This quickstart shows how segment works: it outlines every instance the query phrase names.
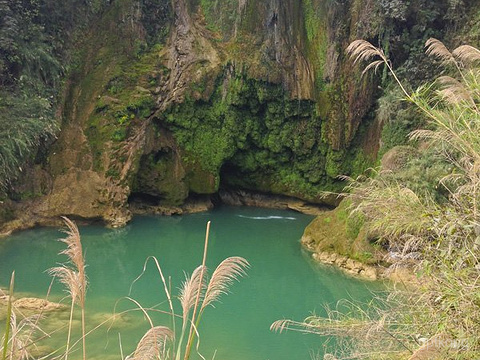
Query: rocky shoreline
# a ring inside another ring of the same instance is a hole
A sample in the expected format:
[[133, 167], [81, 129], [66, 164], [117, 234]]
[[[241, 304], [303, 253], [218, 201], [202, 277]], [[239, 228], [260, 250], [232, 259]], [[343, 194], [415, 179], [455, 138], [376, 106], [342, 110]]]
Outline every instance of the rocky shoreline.
[[[129, 214], [140, 215], [150, 214], [170, 216], [191, 214], [210, 210], [219, 205], [240, 206], [247, 206], [285, 210], [291, 210], [310, 215], [318, 215], [329, 209], [325, 206], [306, 202], [296, 198], [279, 195], [267, 194], [244, 190], [221, 190], [216, 194], [191, 197], [186, 200], [184, 204], [176, 206], [169, 206], [152, 203], [137, 198], [130, 201], [127, 210]], [[5, 237], [16, 231], [24, 230], [38, 226], [62, 226], [63, 222], [60, 216], [50, 216], [46, 213], [38, 210], [42, 204], [41, 200], [32, 199], [25, 201], [15, 202], [11, 201], [10, 206], [14, 218], [0, 225], [0, 237]], [[118, 226], [107, 223], [100, 217], [86, 217], [75, 216], [71, 217], [79, 224], [103, 223], [107, 226], [120, 227], [127, 224], [129, 219], [119, 219]], [[70, 214], [63, 214], [70, 217]]]
[[360, 279], [372, 281], [381, 280], [386, 280], [398, 283], [407, 283], [409, 284], [418, 283], [418, 279], [416, 278], [413, 270], [415, 266], [415, 262], [391, 262], [389, 266], [385, 266], [378, 264], [366, 264], [362, 262], [334, 252], [322, 251], [316, 250], [312, 241], [308, 236], [303, 236], [301, 241], [302, 246], [310, 252], [313, 259], [322, 264], [329, 266], [333, 266], [339, 269], [348, 275], [356, 277]]
[[350, 275], [364, 279], [375, 281], [385, 276], [386, 268], [376, 265], [369, 265], [337, 253], [325, 251], [319, 251], [316, 249], [314, 240], [309, 235], [303, 235], [301, 239], [301, 243], [303, 247], [312, 253], [312, 258], [316, 261], [323, 264], [334, 266]]
[[329, 209], [324, 205], [312, 204], [296, 198], [286, 196], [267, 194], [243, 190], [219, 190], [218, 195], [219, 199], [222, 204], [233, 206], [247, 206], [295, 211], [309, 215], [319, 215]]

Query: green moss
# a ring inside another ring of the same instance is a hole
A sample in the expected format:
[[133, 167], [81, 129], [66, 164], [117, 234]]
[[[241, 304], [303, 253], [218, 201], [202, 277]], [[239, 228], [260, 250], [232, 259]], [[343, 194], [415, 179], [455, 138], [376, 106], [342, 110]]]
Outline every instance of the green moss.
[[290, 100], [281, 86], [253, 79], [242, 73], [236, 73], [227, 82], [220, 76], [215, 82], [215, 89], [209, 98], [196, 100], [192, 97], [187, 98], [183, 104], [172, 107], [159, 116], [161, 123], [172, 131], [181, 148], [185, 150], [184, 162], [193, 164], [207, 173], [208, 181], [201, 175], [201, 181], [194, 183], [206, 185], [209, 191], [218, 185], [219, 177], [226, 185], [231, 186], [296, 196], [318, 202], [323, 191], [340, 191], [343, 183], [336, 179], [337, 175], [351, 174], [352, 169], [363, 172], [364, 160], [359, 150], [333, 152], [322, 138], [322, 121], [313, 102], [301, 100]]
[[308, 56], [314, 67], [315, 75], [315, 84], [318, 92], [321, 92], [325, 88], [324, 71], [326, 62], [328, 42], [327, 35], [327, 21], [325, 15], [326, 11], [321, 3], [320, 5], [314, 0], [302, 0], [304, 19], [304, 24], [306, 33], [307, 41]]
[[379, 263], [382, 259], [381, 254], [377, 247], [368, 240], [364, 233], [363, 228], [364, 220], [355, 214], [351, 214], [348, 209], [349, 203], [344, 201], [335, 209], [319, 216], [310, 223], [305, 230], [304, 236], [311, 238], [314, 242], [316, 251], [323, 252], [334, 252], [351, 258], [367, 264]]
[[183, 180], [184, 174], [179, 167], [175, 154], [169, 149], [163, 149], [157, 152], [142, 156], [140, 160], [139, 170], [132, 186], [132, 192], [139, 192], [157, 197], [162, 205], [175, 206], [180, 206], [188, 195], [188, 189]]
[[[151, 115], [156, 107], [155, 100], [152, 94], [165, 72], [158, 55], [163, 45], [157, 44], [150, 46], [143, 42], [139, 42], [140, 37], [124, 24], [121, 19], [132, 11], [131, 0], [122, 0], [114, 3], [104, 15], [97, 28], [93, 29], [83, 44], [78, 45], [84, 50], [77, 52], [79, 66], [73, 74], [77, 84], [67, 101], [67, 111], [71, 114], [77, 114], [77, 122], [83, 124], [93, 158], [93, 169], [97, 171], [108, 171], [104, 166], [105, 154], [105, 144], [111, 140], [113, 144], [110, 165], [118, 162], [115, 152], [119, 145], [114, 145], [128, 139], [132, 128]], [[76, 104], [76, 111], [68, 110], [71, 102]], [[111, 26], [116, 27], [116, 31], [111, 31]], [[92, 112], [92, 104], [96, 104]]]
[[237, 14], [238, 7], [238, 0], [224, 0], [220, 1], [208, 0], [200, 0], [200, 5], [206, 20], [206, 28], [213, 32], [221, 34], [225, 38], [229, 37], [233, 29], [232, 25], [238, 20], [239, 14]]
[[197, 194], [213, 194], [217, 192], [219, 188], [220, 180], [219, 174], [210, 172], [201, 167], [199, 163], [191, 160], [190, 159], [186, 165], [187, 176], [186, 177], [186, 183], [190, 192]]
[[351, 213], [346, 217], [345, 222], [345, 232], [347, 237], [352, 240], [356, 239], [359, 235], [365, 222], [365, 217], [360, 213]]

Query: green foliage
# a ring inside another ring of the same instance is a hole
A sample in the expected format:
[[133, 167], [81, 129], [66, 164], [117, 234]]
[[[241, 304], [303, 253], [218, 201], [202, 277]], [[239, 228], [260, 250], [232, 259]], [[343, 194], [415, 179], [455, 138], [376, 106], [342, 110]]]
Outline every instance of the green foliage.
[[142, 0], [141, 2], [142, 12], [142, 23], [147, 33], [147, 42], [150, 46], [156, 44], [161, 44], [165, 43], [173, 16], [172, 5], [171, 1], [167, 0]]
[[448, 197], [448, 190], [441, 183], [445, 176], [453, 171], [453, 166], [447, 161], [441, 152], [434, 148], [428, 148], [421, 153], [411, 157], [406, 161], [406, 165], [392, 171], [385, 171], [381, 176], [389, 181], [396, 182], [403, 185], [412, 190], [422, 198], [430, 198], [439, 203], [446, 201]]
[[209, 172], [218, 176], [221, 172], [223, 181], [228, 185], [271, 192], [287, 194], [318, 200], [322, 190], [338, 191], [342, 187], [336, 176], [361, 172], [372, 163], [357, 146], [347, 151], [332, 151], [322, 138], [321, 122], [313, 102], [289, 99], [281, 86], [275, 85], [252, 79], [245, 75], [237, 73], [226, 81], [221, 78], [217, 80], [215, 90], [208, 100], [194, 100], [191, 96], [183, 104], [170, 108], [159, 118], [174, 134], [181, 147], [187, 151], [188, 157]]
[[403, 99], [403, 97], [398, 88], [388, 88], [383, 96], [378, 100], [377, 119], [383, 124], [382, 135], [382, 147], [380, 150], [380, 156], [397, 145], [403, 145], [409, 143], [408, 134], [417, 128], [422, 127], [425, 123], [425, 119], [423, 115], [419, 113], [417, 109]]
[[27, 160], [32, 160], [36, 155], [36, 151], [42, 144], [46, 144], [54, 135], [57, 129], [53, 117], [52, 107], [49, 99], [29, 96], [18, 97], [13, 94], [4, 92], [0, 92], [0, 188], [6, 188], [9, 184], [19, 173]]
[[332, 149], [328, 149], [330, 150], [327, 152], [326, 161], [326, 174], [331, 177], [334, 178], [340, 175], [345, 175], [342, 171], [342, 166], [344, 155], [344, 151], [340, 150], [337, 151]]
[[29, 0], [18, 1], [0, 0], [0, 12], [2, 16], [0, 24], [0, 182], [0, 188], [5, 188], [18, 174], [28, 161], [33, 161], [40, 147], [47, 144], [55, 134], [57, 129], [54, 118], [54, 110], [68, 63], [68, 49], [76, 27], [87, 23], [95, 11], [99, 11], [98, 1], [90, 2], [79, 1]]

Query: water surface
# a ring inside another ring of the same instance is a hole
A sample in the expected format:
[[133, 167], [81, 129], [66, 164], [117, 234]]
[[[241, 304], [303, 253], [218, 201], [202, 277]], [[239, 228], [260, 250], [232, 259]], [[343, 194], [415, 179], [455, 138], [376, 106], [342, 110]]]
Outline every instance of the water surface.
[[[333, 304], [343, 298], [367, 301], [371, 296], [369, 289], [372, 284], [347, 277], [335, 270], [315, 264], [301, 248], [299, 241], [305, 227], [313, 217], [289, 211], [235, 207], [221, 207], [210, 212], [176, 217], [144, 216], [135, 218], [127, 227], [120, 229], [107, 229], [100, 226], [89, 226], [80, 228], [86, 259], [89, 282], [87, 297], [87, 311], [88, 329], [108, 318], [114, 313], [137, 307], [124, 297], [129, 296], [147, 307], [168, 310], [162, 284], [153, 263], [149, 263], [146, 273], [136, 283], [132, 282], [141, 272], [147, 257], [154, 256], [158, 259], [165, 274], [170, 278], [172, 293], [176, 295], [186, 272], [191, 273], [201, 262], [206, 222], [212, 220], [207, 266], [212, 270], [227, 256], [242, 256], [252, 264], [247, 276], [231, 287], [231, 293], [205, 312], [199, 329], [201, 337], [200, 352], [208, 359], [243, 360], [271, 360], [311, 359], [311, 353], [322, 354], [323, 340], [315, 336], [290, 332], [278, 334], [269, 331], [270, 326], [276, 319], [287, 318], [301, 320], [313, 313], [324, 314], [323, 304]], [[57, 254], [65, 245], [55, 240], [63, 236], [57, 229], [40, 228], [19, 233], [0, 241], [0, 286], [6, 287], [12, 270], [16, 271], [16, 291], [30, 293], [44, 298], [51, 280], [45, 270], [66, 259]], [[101, 327], [87, 337], [88, 359], [121, 359], [119, 341], [120, 337], [124, 356], [133, 351], [136, 343], [149, 326], [138, 312], [128, 312], [107, 331], [107, 326]], [[64, 299], [61, 285], [55, 284], [48, 298], [68, 304], [68, 299]], [[153, 315], [155, 323], [169, 325], [169, 316]], [[65, 343], [65, 326], [58, 339], [51, 342], [52, 348]], [[65, 324], [69, 314], [64, 313], [61, 320], [46, 327], [59, 328]], [[174, 298], [176, 309], [180, 314], [179, 302]], [[69, 358], [81, 358], [79, 351]]]

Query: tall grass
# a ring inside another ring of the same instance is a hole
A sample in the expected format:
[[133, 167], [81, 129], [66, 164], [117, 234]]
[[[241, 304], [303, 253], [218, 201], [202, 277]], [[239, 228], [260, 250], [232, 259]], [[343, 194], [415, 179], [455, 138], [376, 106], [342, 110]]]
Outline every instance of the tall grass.
[[67, 237], [60, 240], [66, 244], [67, 248], [59, 253], [68, 257], [68, 262], [56, 267], [50, 269], [49, 273], [58, 279], [66, 288], [68, 293], [71, 298], [71, 303], [69, 323], [65, 354], [65, 360], [67, 360], [69, 355], [74, 309], [74, 304], [79, 304], [81, 311], [83, 359], [86, 360], [86, 346], [85, 339], [86, 335], [85, 326], [85, 302], [87, 286], [87, 280], [85, 272], [85, 263], [80, 236], [78, 228], [74, 222], [64, 216], [63, 219], [67, 227], [65, 231]]
[[[346, 196], [351, 203], [350, 213], [362, 213], [369, 237], [382, 242], [385, 248], [401, 252], [405, 258], [417, 259], [409, 264], [419, 279], [412, 285], [395, 287], [388, 297], [372, 308], [360, 311], [349, 311], [346, 315], [335, 310], [326, 318], [311, 317], [303, 322], [281, 320], [272, 324], [272, 330], [280, 331], [290, 328], [330, 336], [341, 336], [348, 340], [348, 346], [339, 358], [378, 359], [477, 359], [480, 352], [480, 121], [480, 50], [464, 44], [452, 51], [437, 39], [429, 39], [426, 44], [426, 53], [440, 61], [446, 67], [445, 74], [432, 83], [410, 92], [397, 76], [382, 50], [363, 40], [354, 41], [346, 50], [356, 63], [367, 62], [364, 73], [385, 65], [403, 93], [406, 100], [427, 117], [427, 128], [412, 131], [409, 138], [437, 152], [449, 166], [444, 168], [445, 172], [436, 186], [445, 194], [445, 199], [439, 203], [431, 194], [419, 193], [416, 187], [398, 181], [393, 173], [381, 169], [373, 178], [351, 179]], [[427, 156], [420, 150], [420, 156]]]
[[2, 360], [6, 360], [10, 335], [12, 316], [13, 312], [12, 308], [13, 296], [14, 282], [15, 276], [15, 272], [13, 272], [11, 276], [8, 298], [6, 318], [5, 331], [2, 348]]

